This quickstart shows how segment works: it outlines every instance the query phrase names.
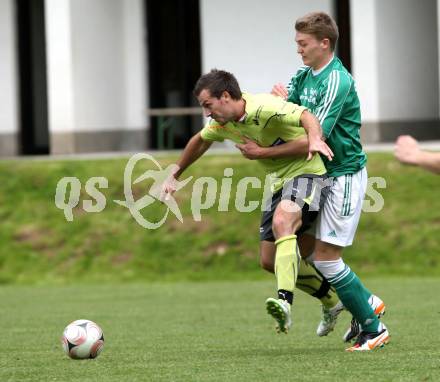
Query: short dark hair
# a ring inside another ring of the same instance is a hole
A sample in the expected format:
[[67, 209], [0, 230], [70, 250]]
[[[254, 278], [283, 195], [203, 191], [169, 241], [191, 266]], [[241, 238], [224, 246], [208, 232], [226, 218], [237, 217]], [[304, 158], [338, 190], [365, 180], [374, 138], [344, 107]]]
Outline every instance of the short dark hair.
[[198, 80], [194, 88], [194, 94], [197, 98], [204, 89], [209, 90], [210, 94], [214, 97], [219, 99], [222, 95], [224, 91], [227, 91], [230, 95], [232, 99], [237, 100], [242, 99], [242, 93], [239, 85], [237, 80], [233, 74], [225, 71], [216, 69], [212, 69], [209, 73], [202, 75]]
[[296, 20], [295, 27], [296, 31], [303, 33], [314, 35], [318, 40], [322, 40], [328, 38], [330, 42], [331, 51], [335, 50], [336, 45], [339, 35], [338, 28], [336, 22], [327, 14], [323, 12], [312, 12]]

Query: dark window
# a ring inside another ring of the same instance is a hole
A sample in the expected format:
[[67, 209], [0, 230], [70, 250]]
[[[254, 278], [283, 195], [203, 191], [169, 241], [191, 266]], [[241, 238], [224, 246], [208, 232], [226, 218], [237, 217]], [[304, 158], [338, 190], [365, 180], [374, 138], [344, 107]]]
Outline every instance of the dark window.
[[336, 13], [336, 21], [338, 25], [339, 31], [339, 39], [337, 51], [337, 54], [340, 59], [349, 72], [351, 72], [351, 41], [350, 18], [350, 11], [349, 0], [335, 0]]
[[[197, 102], [192, 93], [193, 88], [201, 73], [199, 4], [199, 0], [146, 0], [146, 16], [148, 39], [149, 84], [150, 108], [165, 108], [198, 106]], [[187, 116], [185, 117], [176, 117], [169, 121], [173, 129], [173, 147], [180, 148], [184, 146], [192, 134], [201, 128], [202, 118], [198, 116]], [[153, 117], [150, 138], [152, 148], [157, 148], [157, 117]]]
[[46, 74], [45, 24], [44, 11], [44, 0], [16, 0], [17, 17], [19, 71], [20, 115], [21, 154], [49, 154], [49, 141]]

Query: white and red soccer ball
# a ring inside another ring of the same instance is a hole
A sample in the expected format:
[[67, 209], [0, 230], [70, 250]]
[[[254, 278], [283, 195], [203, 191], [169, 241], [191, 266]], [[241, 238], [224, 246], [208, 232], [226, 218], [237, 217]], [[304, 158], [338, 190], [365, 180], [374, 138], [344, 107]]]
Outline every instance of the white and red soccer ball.
[[102, 330], [97, 324], [89, 320], [81, 319], [82, 320], [77, 320], [69, 324], [65, 329], [62, 336], [62, 344], [65, 352], [71, 359], [83, 359], [96, 358], [102, 350], [104, 345], [104, 338]]

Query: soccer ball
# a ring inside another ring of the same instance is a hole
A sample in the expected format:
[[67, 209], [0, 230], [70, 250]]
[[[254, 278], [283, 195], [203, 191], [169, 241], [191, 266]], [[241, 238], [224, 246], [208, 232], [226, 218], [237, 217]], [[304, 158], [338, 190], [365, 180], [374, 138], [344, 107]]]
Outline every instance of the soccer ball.
[[82, 320], [77, 320], [71, 323], [65, 328], [61, 339], [64, 351], [71, 359], [83, 359], [96, 358], [102, 350], [104, 345], [104, 339], [102, 329], [95, 323], [89, 320], [81, 319]]

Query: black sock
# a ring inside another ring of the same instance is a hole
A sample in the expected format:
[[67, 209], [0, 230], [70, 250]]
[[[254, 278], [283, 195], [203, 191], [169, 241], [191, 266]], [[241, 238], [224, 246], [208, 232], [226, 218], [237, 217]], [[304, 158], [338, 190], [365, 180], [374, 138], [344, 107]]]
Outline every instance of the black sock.
[[292, 305], [293, 299], [293, 294], [292, 292], [280, 289], [279, 291], [278, 289], [278, 298], [286, 301], [291, 305]]

